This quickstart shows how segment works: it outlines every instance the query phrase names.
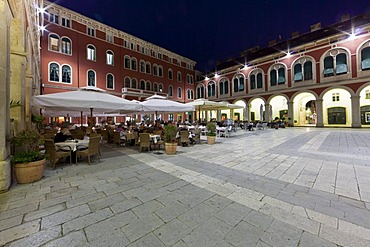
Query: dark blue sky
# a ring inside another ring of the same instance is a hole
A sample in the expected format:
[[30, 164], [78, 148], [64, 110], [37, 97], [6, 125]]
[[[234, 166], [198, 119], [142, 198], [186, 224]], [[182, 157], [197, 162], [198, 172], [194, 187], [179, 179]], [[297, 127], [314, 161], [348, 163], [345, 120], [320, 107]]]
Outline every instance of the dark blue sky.
[[230, 57], [236, 57], [244, 50], [255, 46], [266, 47], [269, 41], [275, 39], [288, 39], [293, 31], [298, 31], [302, 34], [310, 31], [310, 25], [321, 22], [323, 27], [339, 21], [341, 16], [348, 13], [353, 16], [370, 11], [370, 0], [237, 0], [90, 0], [86, 1], [76, 0], [54, 0], [52, 1], [77, 12], [169, 50], [196, 61], [198, 69], [206, 72], [212, 69], [216, 61], [222, 61]]

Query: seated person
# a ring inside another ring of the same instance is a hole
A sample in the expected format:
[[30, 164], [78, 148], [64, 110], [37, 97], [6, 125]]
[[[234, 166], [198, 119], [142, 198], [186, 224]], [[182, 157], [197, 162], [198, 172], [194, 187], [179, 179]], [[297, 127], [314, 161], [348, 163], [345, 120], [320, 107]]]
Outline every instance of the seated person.
[[253, 123], [249, 122], [247, 127], [248, 131], [252, 131], [253, 129]]
[[63, 128], [62, 130], [55, 135], [54, 139], [54, 143], [63, 142], [64, 142], [69, 139], [73, 139], [72, 138], [71, 134], [68, 128]]

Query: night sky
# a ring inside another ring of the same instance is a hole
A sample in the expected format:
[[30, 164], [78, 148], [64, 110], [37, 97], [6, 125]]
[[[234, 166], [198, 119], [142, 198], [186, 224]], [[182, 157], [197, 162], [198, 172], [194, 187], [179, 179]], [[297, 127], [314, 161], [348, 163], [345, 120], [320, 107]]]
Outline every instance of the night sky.
[[206, 72], [212, 69], [217, 61], [222, 61], [231, 57], [237, 57], [242, 51], [255, 46], [266, 47], [269, 41], [275, 39], [287, 40], [293, 32], [297, 31], [301, 34], [311, 31], [309, 26], [321, 21], [323, 27], [339, 21], [341, 16], [347, 13], [354, 16], [370, 11], [370, 0], [236, 0], [90, 0], [86, 1], [76, 0], [52, 0], [56, 3], [96, 20], [193, 60], [197, 62], [196, 69]]

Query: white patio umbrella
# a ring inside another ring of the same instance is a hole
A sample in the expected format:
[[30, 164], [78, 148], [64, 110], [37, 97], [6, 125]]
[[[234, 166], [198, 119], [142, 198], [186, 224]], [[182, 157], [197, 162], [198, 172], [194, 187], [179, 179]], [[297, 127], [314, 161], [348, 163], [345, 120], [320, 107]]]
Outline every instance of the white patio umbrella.
[[143, 107], [142, 111], [145, 112], [152, 112], [156, 114], [156, 116], [158, 112], [160, 113], [183, 112], [195, 111], [194, 110], [194, 106], [189, 105], [170, 100], [163, 96], [158, 95], [154, 95], [150, 97], [149, 97], [144, 101], [139, 104]]
[[210, 101], [207, 99], [199, 98], [201, 99], [197, 99], [192, 102], [191, 102], [186, 103], [186, 105], [190, 105], [196, 107], [198, 110], [198, 120], [200, 120], [200, 111], [203, 110], [216, 110], [220, 108], [218, 107], [224, 106], [224, 104], [220, 102]]
[[32, 101], [32, 106], [38, 106], [51, 111], [71, 111], [90, 112], [91, 118], [93, 111], [101, 114], [106, 113], [117, 111], [125, 111], [130, 112], [139, 111], [143, 108], [138, 103], [129, 101], [113, 95], [107, 93], [103, 90], [93, 87], [87, 87], [85, 88], [80, 88], [76, 91], [65, 92], [49, 94], [43, 95], [33, 96]]

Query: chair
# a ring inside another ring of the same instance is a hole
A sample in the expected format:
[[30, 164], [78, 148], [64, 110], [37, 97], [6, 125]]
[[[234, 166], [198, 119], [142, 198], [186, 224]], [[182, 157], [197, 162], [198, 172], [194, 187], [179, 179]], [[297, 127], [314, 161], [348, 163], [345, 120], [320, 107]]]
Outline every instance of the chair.
[[108, 136], [108, 130], [103, 129], [102, 131], [101, 129], [101, 133], [104, 141], [105, 140], [108, 144], [109, 141]]
[[100, 156], [99, 158], [100, 150], [100, 137], [90, 137], [89, 141], [89, 145], [87, 149], [83, 150], [81, 150], [77, 149], [76, 154], [76, 165], [77, 163], [77, 157], [82, 155], [83, 156], [87, 156], [88, 158], [88, 164], [91, 165], [90, 161], [90, 157], [96, 155], [98, 158], [100, 163]]
[[80, 139], [80, 140], [84, 139], [85, 134], [84, 133], [82, 130], [76, 130], [72, 135], [73, 138], [76, 139]]
[[[69, 149], [69, 151], [62, 151], [59, 149], [57, 149], [54, 143], [54, 140], [50, 139], [45, 139], [44, 141], [45, 151], [46, 149], [45, 153], [46, 157], [48, 157], [50, 161], [53, 166], [53, 169], [55, 169], [55, 166], [57, 162], [60, 158], [67, 158], [69, 155], [70, 159], [70, 163], [71, 165], [72, 156], [72, 152], [70, 147], [68, 147]], [[66, 147], [63, 148], [67, 148], [67, 145]]]
[[180, 131], [180, 141], [182, 145], [187, 145], [189, 148], [189, 132], [184, 130]]
[[149, 152], [150, 150], [150, 145], [151, 147], [150, 138], [150, 134], [148, 133], [139, 133], [139, 150], [140, 152], [143, 148], [147, 148]]
[[194, 143], [197, 143], [202, 144], [201, 141], [201, 131], [200, 129], [196, 129], [195, 128], [194, 133], [193, 139]]
[[124, 144], [126, 143], [126, 139], [125, 137], [121, 137], [121, 136], [120, 132], [114, 132], [113, 135], [113, 144], [116, 144], [117, 146], [121, 146], [122, 142]]

